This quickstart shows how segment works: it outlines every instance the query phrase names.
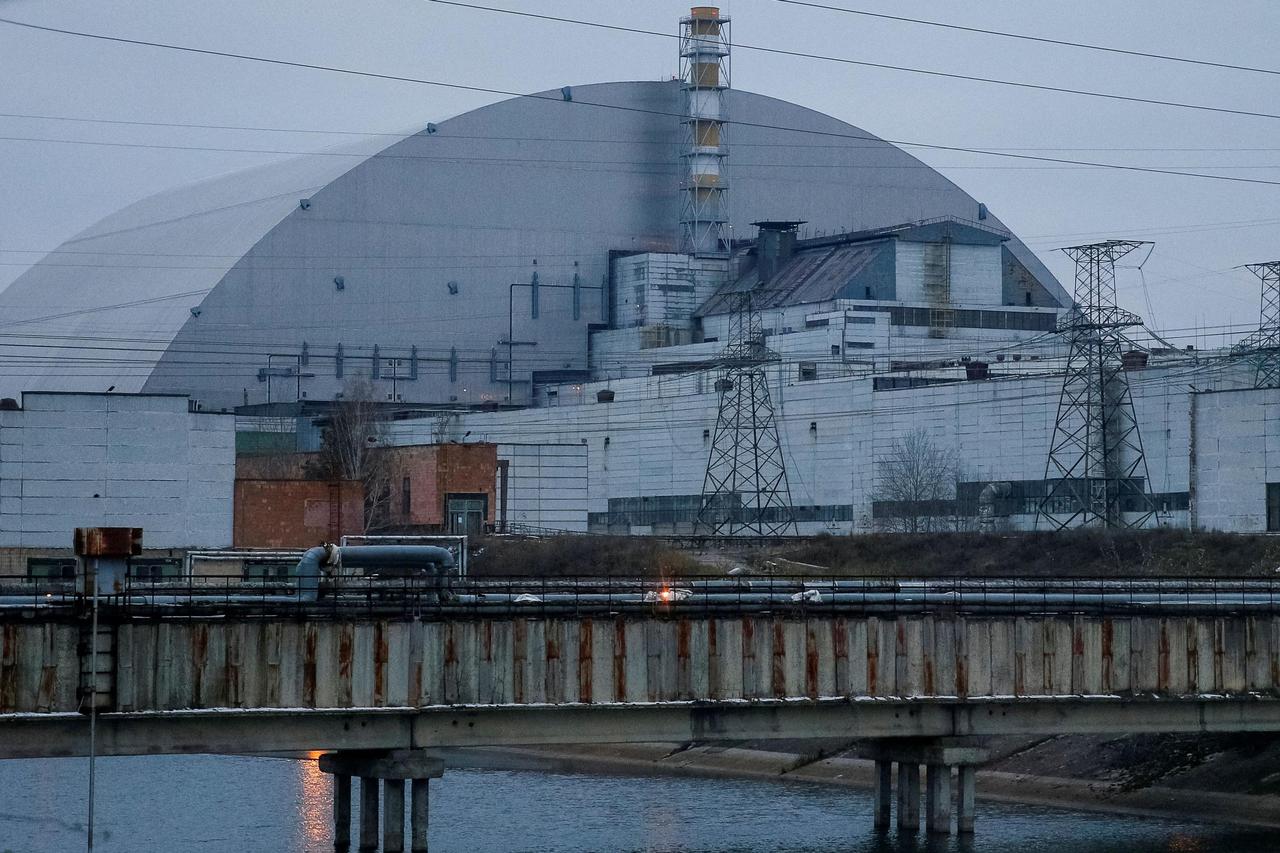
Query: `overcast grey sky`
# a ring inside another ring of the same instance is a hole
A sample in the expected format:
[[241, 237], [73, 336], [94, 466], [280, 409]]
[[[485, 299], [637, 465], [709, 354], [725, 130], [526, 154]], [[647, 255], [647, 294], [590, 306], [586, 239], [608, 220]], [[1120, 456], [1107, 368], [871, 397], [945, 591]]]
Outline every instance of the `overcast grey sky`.
[[[678, 70], [674, 41], [407, 0], [339, 4], [330, 0], [256, 2], [0, 0], [0, 16], [70, 29], [526, 92], [600, 81], [668, 78]], [[1053, 247], [1112, 237], [1151, 239], [1157, 244], [1142, 278], [1135, 269], [1120, 274], [1120, 302], [1178, 337], [1204, 327], [1257, 323], [1258, 282], [1233, 266], [1280, 257], [1280, 186], [1264, 186], [1051, 165], [909, 149], [989, 206], [1071, 287], [1071, 269]], [[927, 77], [739, 49], [733, 59], [733, 86], [800, 103], [892, 139], [988, 148], [1280, 181], [1280, 120], [1193, 111]], [[366, 132], [407, 131], [499, 98], [464, 91], [290, 68], [35, 32], [0, 24], [0, 113], [114, 120]], [[347, 141], [345, 135], [98, 124], [0, 115], [0, 288], [48, 250], [109, 212], [160, 190]], [[911, 25], [762, 0], [727, 2], [735, 42], [966, 74], [1263, 112], [1280, 113], [1280, 76], [1199, 67]], [[823, 0], [834, 5], [1279, 70], [1280, 3], [1270, 0], [1132, 2], [999, 0], [934, 3], [879, 0]], [[491, 0], [490, 5], [672, 32], [689, 5], [670, 0], [637, 2]]]

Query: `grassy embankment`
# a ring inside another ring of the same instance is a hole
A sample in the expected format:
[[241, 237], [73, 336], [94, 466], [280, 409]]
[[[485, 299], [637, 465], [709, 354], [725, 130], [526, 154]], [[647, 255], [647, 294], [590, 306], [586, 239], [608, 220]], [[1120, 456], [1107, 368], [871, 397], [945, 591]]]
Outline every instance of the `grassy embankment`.
[[722, 576], [732, 565], [745, 565], [752, 574], [935, 577], [1027, 577], [1170, 576], [1269, 577], [1280, 571], [1280, 537], [1162, 529], [1142, 531], [1085, 531], [991, 534], [964, 533], [876, 534], [849, 536], [823, 536], [783, 542], [773, 547], [712, 552], [683, 549], [658, 538], [568, 535], [539, 538], [491, 538], [479, 544], [470, 566], [474, 575], [679, 577]]

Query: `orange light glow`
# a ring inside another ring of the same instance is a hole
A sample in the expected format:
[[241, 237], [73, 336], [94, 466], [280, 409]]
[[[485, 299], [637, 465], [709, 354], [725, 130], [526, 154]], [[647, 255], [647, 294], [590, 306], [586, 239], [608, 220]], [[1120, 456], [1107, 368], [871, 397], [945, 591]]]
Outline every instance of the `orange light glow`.
[[331, 843], [331, 824], [332, 778], [319, 770], [318, 759], [323, 753], [318, 750], [306, 753], [306, 759], [295, 762], [298, 770], [299, 797], [298, 804], [298, 829], [307, 850], [320, 849]]

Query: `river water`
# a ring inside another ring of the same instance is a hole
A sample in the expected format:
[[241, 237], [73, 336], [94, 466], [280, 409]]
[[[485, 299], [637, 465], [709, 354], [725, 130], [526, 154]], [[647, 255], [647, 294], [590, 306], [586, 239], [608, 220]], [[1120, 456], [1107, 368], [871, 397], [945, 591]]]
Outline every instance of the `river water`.
[[[1137, 853], [1211, 851], [1269, 851], [1280, 849], [1277, 833], [1186, 822], [1113, 816], [1064, 810], [979, 803], [977, 838], [934, 842], [873, 831], [867, 792], [808, 784], [685, 778], [572, 775], [525, 770], [457, 769], [431, 785], [432, 853], [764, 853], [895, 853], [970, 850], [979, 853], [1060, 851]], [[139, 853], [305, 853], [330, 850], [330, 783], [313, 762], [255, 757], [160, 756], [98, 760], [97, 851]], [[62, 853], [85, 849], [86, 759], [54, 760], [0, 761], [0, 853]]]

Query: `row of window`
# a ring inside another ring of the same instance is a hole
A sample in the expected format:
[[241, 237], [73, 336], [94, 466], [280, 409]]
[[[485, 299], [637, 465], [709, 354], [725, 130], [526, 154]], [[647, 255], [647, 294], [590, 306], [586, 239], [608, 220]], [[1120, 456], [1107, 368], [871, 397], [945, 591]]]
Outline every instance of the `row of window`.
[[[702, 504], [702, 496], [697, 494], [610, 498], [608, 512], [589, 513], [588, 524], [593, 528], [665, 525], [691, 523], [697, 520]], [[723, 497], [711, 509], [713, 515], [738, 517], [745, 522], [755, 521], [778, 522], [782, 520], [782, 510], [768, 507], [761, 514], [741, 506], [740, 496], [731, 494]], [[793, 518], [798, 522], [852, 522], [852, 507], [848, 504], [835, 505], [812, 505], [792, 507]]]
[[[33, 580], [74, 580], [76, 575], [77, 561], [74, 557], [29, 557], [26, 562], [27, 576]], [[130, 560], [127, 572], [128, 576], [140, 580], [158, 580], [177, 577], [182, 575], [182, 559], [175, 558], [135, 558]]]

